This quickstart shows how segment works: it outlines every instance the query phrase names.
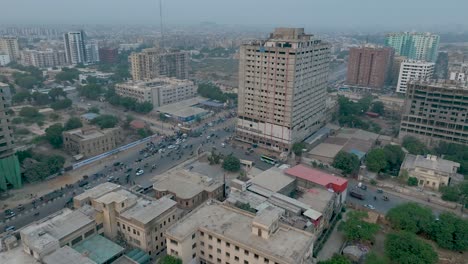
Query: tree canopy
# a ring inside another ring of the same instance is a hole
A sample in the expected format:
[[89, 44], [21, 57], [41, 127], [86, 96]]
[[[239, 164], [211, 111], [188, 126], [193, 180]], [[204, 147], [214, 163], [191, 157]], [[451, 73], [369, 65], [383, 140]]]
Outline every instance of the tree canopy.
[[384, 106], [383, 102], [380, 101], [376, 101], [372, 103], [371, 108], [371, 112], [378, 113], [376, 114], [383, 115], [384, 113]]
[[303, 150], [305, 147], [305, 143], [301, 142], [298, 142], [294, 143], [292, 147], [292, 151], [293, 151], [295, 155], [300, 156], [302, 155]]
[[403, 138], [402, 146], [410, 153], [416, 155], [423, 155], [429, 153], [429, 151], [425, 144], [418, 139], [412, 136], [407, 136]]
[[91, 123], [92, 124], [98, 125], [101, 129], [109, 128], [113, 128], [114, 127], [118, 124], [119, 120], [116, 116], [110, 115], [100, 115], [92, 120]]
[[83, 125], [80, 119], [81, 118], [75, 117], [70, 117], [65, 124], [64, 129], [66, 131], [82, 127]]
[[240, 170], [240, 162], [239, 158], [236, 157], [231, 154], [231, 155], [226, 156], [223, 161], [223, 168], [228, 171], [235, 172]]
[[67, 98], [66, 98], [62, 100], [58, 100], [52, 103], [51, 103], [50, 107], [55, 110], [59, 110], [68, 108], [72, 106], [72, 100]]
[[400, 232], [387, 235], [385, 243], [385, 251], [386, 255], [393, 263], [412, 264], [433, 264], [437, 263], [438, 259], [438, 255], [434, 250], [431, 245], [423, 241], [417, 237], [413, 234], [406, 232]]
[[360, 162], [358, 156], [354, 154], [343, 151], [340, 151], [335, 157], [332, 166], [338, 169], [342, 170], [343, 174], [350, 175], [354, 173], [359, 170]]
[[468, 176], [468, 146], [459, 144], [452, 143], [448, 143], [441, 141], [438, 145], [438, 146], [434, 148], [434, 150], [437, 154], [437, 155], [441, 156], [443, 155], [445, 159], [460, 163], [459, 173], [464, 174], [462, 175]]
[[198, 87], [197, 92], [202, 96], [210, 99], [215, 100], [222, 102], [226, 102], [228, 100], [236, 100], [237, 98], [237, 94], [233, 94], [227, 93], [222, 92], [220, 88], [217, 86], [213, 84], [209, 83], [202, 83], [198, 85]]
[[415, 203], [406, 203], [397, 206], [389, 210], [386, 216], [386, 218], [390, 223], [393, 228], [396, 229], [418, 234], [421, 233], [427, 232], [431, 223], [434, 221], [434, 217], [430, 208], [420, 206]]
[[445, 213], [440, 214], [438, 220], [434, 221], [430, 227], [429, 232], [428, 232], [431, 239], [435, 241], [440, 247], [455, 251], [466, 251], [468, 248], [468, 220], [463, 219], [451, 213], [443, 212]]
[[80, 86], [78, 87], [78, 91], [80, 96], [83, 96], [87, 98], [92, 100], [96, 100], [99, 99], [99, 98], [103, 92], [102, 86], [97, 84], [86, 84], [88, 85]]
[[366, 159], [366, 165], [369, 171], [375, 172], [379, 172], [386, 168], [387, 164], [384, 150], [380, 148], [375, 148], [368, 152]]
[[159, 263], [162, 264], [182, 264], [182, 260], [178, 258], [168, 255], [165, 256], [161, 259]]
[[339, 228], [344, 234], [347, 239], [353, 241], [366, 242], [370, 242], [374, 241], [374, 235], [378, 232], [379, 228], [378, 224], [369, 223], [363, 220], [364, 218], [368, 217], [367, 212], [356, 211], [352, 211], [347, 214], [347, 220], [339, 224]]
[[46, 134], [45, 136], [46, 138], [52, 146], [56, 148], [60, 148], [62, 146], [63, 142], [62, 132], [64, 131], [63, 127], [61, 123], [57, 123], [50, 126], [45, 130]]
[[61, 82], [66, 81], [73, 82], [73, 81], [78, 79], [80, 74], [79, 70], [78, 70], [74, 68], [65, 68], [67, 67], [61, 69], [63, 70], [57, 74], [56, 73], [55, 79], [57, 82]]
[[332, 256], [333, 257], [329, 259], [324, 261], [319, 261], [318, 264], [351, 264], [351, 261], [344, 256], [342, 255], [336, 254]]
[[405, 154], [400, 146], [394, 145], [387, 145], [382, 148], [376, 148], [369, 151], [366, 157], [366, 164], [369, 170], [375, 172], [386, 172], [391, 174], [395, 176], [399, 174], [398, 173], [405, 156]]

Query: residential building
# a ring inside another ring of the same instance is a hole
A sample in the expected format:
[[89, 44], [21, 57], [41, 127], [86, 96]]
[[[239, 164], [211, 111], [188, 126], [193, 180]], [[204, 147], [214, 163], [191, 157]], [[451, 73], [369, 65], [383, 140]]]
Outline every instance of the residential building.
[[451, 161], [440, 158], [434, 155], [427, 154], [426, 156], [421, 155], [417, 155], [407, 154], [401, 166], [400, 174], [404, 172], [404, 171], [408, 172], [409, 177], [414, 177], [418, 179], [418, 186], [438, 190], [440, 187], [449, 185], [452, 177], [455, 177], [460, 166], [460, 164], [456, 162]]
[[167, 254], [180, 258], [183, 264], [194, 263], [260, 263], [295, 264], [310, 263], [312, 259], [312, 254], [315, 236], [312, 234], [281, 223], [280, 219], [284, 214], [284, 210], [271, 206], [265, 208], [256, 215], [242, 210], [219, 204], [215, 200], [194, 210], [166, 231]]
[[81, 158], [94, 156], [111, 150], [117, 147], [123, 138], [122, 132], [120, 128], [115, 128], [99, 129], [95, 127], [85, 127], [63, 132], [64, 149], [74, 155], [77, 155]]
[[90, 205], [97, 211], [97, 216], [102, 219], [103, 233], [107, 238], [114, 239], [123, 240], [127, 242], [129, 246], [138, 248], [146, 252], [152, 257], [157, 256], [165, 251], [166, 247], [166, 241], [164, 235], [165, 231], [177, 221], [180, 217], [180, 211], [176, 208], [177, 203], [166, 196], [157, 200], [125, 190], [120, 186], [109, 182], [97, 186], [79, 195], [74, 198], [74, 206], [77, 208]]
[[448, 53], [446, 52], [439, 52], [435, 66], [434, 75], [437, 79], [447, 79], [448, 77], [448, 68], [449, 60]]
[[102, 47], [104, 48], [99, 48], [99, 60], [104, 63], [111, 64], [117, 63], [118, 57], [118, 49], [116, 48], [108, 48]]
[[0, 37], [0, 52], [4, 53], [9, 56], [10, 61], [15, 61], [19, 59], [20, 57], [20, 51], [17, 37], [13, 37], [3, 36], [5, 37]]
[[393, 33], [387, 34], [385, 41], [385, 45], [394, 48], [396, 53], [401, 56], [404, 56], [411, 60], [420, 60], [430, 62], [436, 62], [437, 59], [440, 37], [441, 36], [430, 33], [406, 32], [402, 32], [398, 33]]
[[276, 151], [290, 151], [293, 143], [299, 142], [319, 129], [325, 118], [326, 89], [327, 85], [330, 59], [330, 44], [304, 32], [304, 28], [277, 28], [266, 41], [256, 41], [240, 46], [239, 75], [238, 113], [236, 135], [238, 140]]
[[468, 81], [468, 64], [466, 63], [453, 63], [455, 64], [451, 64], [449, 68], [449, 75], [448, 79], [454, 81], [458, 81], [462, 82], [464, 81]]
[[362, 47], [356, 47], [350, 48], [349, 53], [347, 76], [346, 82], [348, 85], [362, 87], [378, 89], [382, 89], [386, 82], [390, 81], [394, 52], [393, 48], [386, 47], [382, 47], [366, 45]]
[[401, 63], [399, 76], [397, 85], [396, 92], [401, 93], [406, 93], [407, 89], [407, 85], [409, 81], [414, 80], [428, 80], [433, 78], [435, 63], [430, 62], [418, 61], [407, 60]]
[[392, 66], [392, 71], [391, 76], [392, 74], [391, 80], [391, 84], [396, 86], [398, 82], [401, 66], [402, 63], [407, 60], [407, 58], [403, 56], [394, 56], [394, 58]]
[[139, 102], [151, 102], [155, 108], [165, 105], [193, 98], [197, 95], [197, 86], [192, 81], [166, 77], [157, 78], [145, 81], [132, 81], [125, 83], [116, 84], [115, 89], [117, 94], [121, 96], [134, 98]]
[[99, 46], [97, 42], [90, 42], [85, 44], [86, 63], [88, 64], [92, 64], [96, 63], [100, 61], [99, 48]]
[[189, 55], [187, 52], [179, 51], [167, 51], [155, 48], [148, 49], [144, 49], [142, 52], [136, 53], [132, 53], [129, 58], [131, 65], [131, 73], [133, 81], [148, 80], [161, 76], [174, 77], [180, 79], [188, 79], [188, 67]]
[[11, 57], [7, 54], [0, 53], [0, 66], [5, 66], [11, 62], [10, 58]]
[[430, 145], [436, 145], [439, 141], [443, 141], [468, 145], [468, 127], [467, 123], [468, 117], [468, 88], [466, 83], [460, 83], [448, 81], [444, 82], [415, 81], [408, 84], [408, 92], [407, 90], [400, 126], [399, 138], [402, 139], [406, 136], [414, 136]]
[[154, 182], [153, 187], [156, 199], [168, 195], [172, 195], [174, 200], [177, 202], [179, 208], [192, 210], [209, 199], [214, 199], [223, 200], [224, 196], [224, 184], [223, 182], [195, 172], [194, 171], [190, 171], [184, 168], [175, 168], [153, 178]]
[[50, 254], [62, 247], [75, 245], [81, 241], [92, 236], [103, 232], [102, 227], [96, 223], [96, 211], [91, 207], [86, 205], [74, 211], [67, 208], [63, 209], [56, 213], [50, 216], [34, 222], [21, 229], [20, 232], [21, 240], [24, 251], [38, 260], [42, 260], [45, 256]]
[[86, 63], [86, 53], [84, 36], [84, 32], [82, 31], [76, 31], [72, 32], [69, 32], [64, 34], [64, 43], [67, 60], [69, 64], [78, 64], [82, 63], [82, 64]]
[[14, 149], [15, 145], [10, 124], [10, 115], [7, 113], [8, 109], [9, 101], [11, 98], [10, 87], [4, 84], [1, 84], [0, 91], [0, 164], [3, 168], [0, 172], [0, 190], [7, 190], [9, 183], [15, 188], [21, 187], [21, 178], [18, 158], [14, 153]]
[[40, 68], [44, 68], [58, 66], [67, 65], [66, 55], [65, 51], [48, 49], [44, 51], [32, 50], [25, 50], [21, 51], [21, 60], [22, 64], [36, 67]]

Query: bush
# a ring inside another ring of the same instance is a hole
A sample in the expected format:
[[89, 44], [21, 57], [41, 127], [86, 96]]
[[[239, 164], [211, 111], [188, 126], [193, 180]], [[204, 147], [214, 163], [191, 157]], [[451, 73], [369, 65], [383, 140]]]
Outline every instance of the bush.
[[434, 250], [431, 245], [423, 241], [418, 238], [413, 234], [405, 232], [395, 233], [387, 235], [385, 243], [385, 252], [387, 257], [394, 263], [419, 264], [433, 264], [437, 263], [438, 259], [438, 255]]
[[72, 100], [71, 100], [67, 98], [65, 99], [56, 101], [51, 104], [51, 108], [53, 108], [55, 110], [59, 110], [68, 108], [72, 106]]
[[235, 172], [240, 170], [240, 160], [236, 157], [232, 155], [229, 155], [224, 159], [223, 164], [223, 168], [226, 170], [231, 172]]
[[92, 120], [91, 123], [92, 124], [98, 125], [101, 129], [109, 128], [113, 128], [114, 127], [118, 124], [119, 120], [116, 116], [110, 115], [100, 115]]
[[358, 156], [354, 154], [342, 151], [340, 151], [335, 157], [332, 166], [343, 171], [344, 174], [349, 175], [354, 173], [359, 169], [360, 163]]
[[408, 177], [408, 178], [407, 182], [408, 186], [418, 186], [418, 179], [415, 177]]
[[419, 205], [415, 203], [406, 203], [397, 206], [389, 210], [386, 216], [386, 218], [394, 229], [401, 230], [413, 233], [426, 233], [434, 219], [431, 209]]

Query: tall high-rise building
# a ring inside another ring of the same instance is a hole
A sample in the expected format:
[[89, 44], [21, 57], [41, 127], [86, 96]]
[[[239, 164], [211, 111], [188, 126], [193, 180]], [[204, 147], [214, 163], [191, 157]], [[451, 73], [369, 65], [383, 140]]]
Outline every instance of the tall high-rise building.
[[10, 116], [7, 112], [8, 108], [6, 98], [10, 91], [8, 85], [0, 85], [0, 168], [1, 166], [0, 175], [0, 190], [7, 190], [10, 184], [13, 188], [18, 188], [22, 186], [19, 163], [18, 159], [14, 152], [14, 141], [10, 124]]
[[84, 32], [82, 31], [76, 31], [74, 32], [69, 32], [64, 34], [64, 44], [68, 63], [73, 64], [86, 63], [86, 51], [84, 37]]
[[406, 136], [413, 136], [418, 138], [430, 145], [434, 145], [439, 141], [444, 141], [468, 145], [468, 87], [465, 82], [446, 81], [440, 82], [416, 81], [408, 83], [408, 85], [400, 128], [399, 138], [404, 138]]
[[434, 73], [435, 63], [422, 61], [417, 61], [407, 60], [401, 63], [399, 76], [397, 85], [396, 92], [401, 93], [406, 93], [407, 87], [408, 82], [412, 80], [425, 80], [432, 79]]
[[97, 42], [89, 42], [91, 43], [86, 43], [85, 45], [86, 63], [91, 64], [92, 64], [96, 63], [100, 61], [99, 52], [99, 46]]
[[430, 62], [435, 62], [437, 58], [440, 38], [441, 36], [430, 33], [402, 32], [398, 33], [393, 33], [387, 34], [385, 41], [386, 46], [393, 47], [398, 55], [407, 57], [408, 59], [417, 60], [422, 60]]
[[299, 142], [320, 128], [324, 116], [327, 80], [329, 71], [330, 55], [330, 44], [304, 32], [304, 28], [277, 28], [266, 41], [257, 41], [241, 45], [240, 50], [238, 110], [237, 131], [236, 139], [276, 151], [290, 151], [293, 143]]
[[188, 79], [188, 67], [189, 55], [187, 52], [179, 51], [166, 51], [154, 48], [146, 49], [138, 53], [132, 53], [129, 58], [131, 65], [131, 73], [134, 81], [141, 80], [148, 80], [162, 76], [173, 77], [180, 79]]
[[394, 54], [394, 49], [387, 47], [365, 46], [363, 47], [351, 48], [349, 52], [347, 79], [346, 83], [350, 85], [357, 86], [381, 89], [385, 83], [389, 81], [391, 77], [391, 72]]
[[19, 59], [20, 57], [20, 52], [19, 48], [18, 39], [17, 37], [0, 37], [0, 53], [2, 52], [6, 54], [7, 55], [9, 55], [10, 61], [15, 61]]
[[118, 56], [118, 49], [116, 48], [99, 48], [99, 57], [101, 62], [110, 64], [115, 63], [117, 62]]

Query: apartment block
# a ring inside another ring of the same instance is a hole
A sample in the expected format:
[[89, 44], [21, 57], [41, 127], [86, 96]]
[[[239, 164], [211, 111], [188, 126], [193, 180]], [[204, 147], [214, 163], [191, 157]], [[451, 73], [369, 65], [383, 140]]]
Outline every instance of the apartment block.
[[99, 129], [95, 127], [85, 127], [76, 129], [63, 132], [63, 136], [64, 146], [65, 150], [69, 152], [74, 155], [79, 155], [82, 157], [89, 157], [97, 155], [111, 150], [117, 147], [123, 139], [122, 130], [118, 128]]
[[0, 37], [0, 52], [2, 52], [9, 56], [10, 61], [15, 61], [19, 59], [20, 59], [20, 51], [17, 37]]
[[0, 51], [0, 66], [5, 66], [11, 62], [10, 57], [7, 53], [6, 55], [5, 53]]
[[93, 64], [99, 62], [100, 60], [99, 50], [99, 46], [97, 42], [90, 42], [85, 44], [86, 63], [91, 64]]
[[304, 28], [277, 28], [266, 41], [254, 41], [240, 46], [238, 114], [236, 136], [238, 140], [276, 151], [290, 151], [292, 144], [301, 141], [319, 129], [325, 117], [326, 88], [328, 77], [330, 57], [330, 44], [304, 32]]
[[146, 252], [152, 257], [158, 256], [166, 251], [166, 240], [164, 236], [165, 231], [177, 221], [180, 217], [180, 211], [176, 208], [177, 203], [168, 197], [163, 197], [157, 200], [131, 192], [118, 185], [109, 182], [97, 186], [75, 197], [74, 202], [75, 207], [80, 208], [83, 206], [91, 206], [96, 210], [98, 218], [102, 220], [103, 234], [110, 239], [123, 240], [127, 242], [129, 246], [138, 248]]
[[433, 78], [435, 63], [422, 61], [417, 61], [407, 60], [401, 63], [399, 76], [397, 85], [396, 92], [401, 93], [406, 93], [407, 89], [408, 82], [412, 80], [429, 80]]
[[266, 207], [255, 215], [239, 209], [223, 205], [213, 201], [194, 210], [166, 231], [167, 254], [180, 258], [183, 264], [194, 263], [206, 264], [211, 263], [237, 263], [294, 264], [311, 263], [315, 236], [309, 233], [281, 223], [280, 218], [284, 215], [284, 210], [274, 207]]
[[118, 49], [116, 48], [108, 48], [102, 47], [104, 48], [99, 48], [99, 57], [101, 62], [109, 64], [116, 63], [118, 59]]
[[417, 155], [407, 154], [401, 166], [400, 174], [403, 171], [407, 171], [410, 177], [416, 177], [418, 180], [418, 186], [436, 190], [443, 186], [448, 186], [451, 181], [452, 177], [457, 176], [457, 171], [461, 165], [459, 163], [443, 159], [438, 157], [434, 155], [429, 154], [425, 156], [421, 155]]
[[9, 86], [2, 83], [0, 83], [0, 159], [9, 156], [13, 154], [14, 144], [14, 140], [11, 129], [10, 125], [11, 119], [10, 121], [11, 115], [7, 114], [8, 108], [8, 104], [11, 103], [7, 101], [9, 97], [11, 100], [11, 95]]
[[402, 139], [406, 136], [414, 136], [430, 145], [436, 145], [439, 141], [443, 141], [468, 145], [468, 87], [465, 83], [461, 83], [449, 81], [443, 82], [416, 81], [408, 83], [408, 89], [406, 95], [400, 127], [399, 138]]
[[67, 59], [68, 64], [73, 64], [86, 63], [86, 52], [84, 36], [84, 32], [82, 31], [76, 31], [74, 32], [69, 32], [64, 34], [64, 43]]
[[166, 172], [153, 178], [154, 182], [153, 187], [157, 199], [168, 195], [172, 195], [174, 200], [177, 202], [179, 208], [184, 209], [193, 209], [209, 199], [223, 200], [224, 194], [224, 184], [222, 181], [216, 180], [192, 171], [189, 171], [183, 168], [176, 168]]
[[66, 55], [65, 51], [48, 49], [44, 51], [32, 50], [25, 50], [21, 51], [21, 60], [22, 64], [36, 67], [40, 68], [44, 68], [58, 66], [67, 65]]
[[187, 52], [179, 51], [167, 51], [155, 48], [148, 49], [145, 49], [141, 52], [137, 53], [133, 53], [128, 57], [131, 65], [131, 73], [133, 81], [148, 80], [161, 76], [174, 77], [180, 79], [188, 79], [188, 67], [189, 55]]
[[394, 50], [392, 48], [384, 47], [380, 47], [367, 45], [362, 47], [350, 48], [349, 54], [347, 76], [346, 82], [348, 85], [380, 89], [391, 79], [391, 72], [394, 54]]
[[437, 58], [440, 39], [441, 36], [430, 33], [408, 32], [402, 32], [398, 33], [393, 33], [387, 34], [385, 41], [386, 46], [393, 47], [398, 55], [407, 57], [408, 59], [415, 60], [420, 60], [430, 62], [436, 62]]
[[166, 105], [193, 98], [197, 95], [197, 86], [192, 81], [166, 77], [161, 77], [145, 81], [131, 81], [126, 83], [116, 84], [115, 89], [117, 94], [121, 96], [134, 98], [139, 102], [151, 102], [155, 108]]

